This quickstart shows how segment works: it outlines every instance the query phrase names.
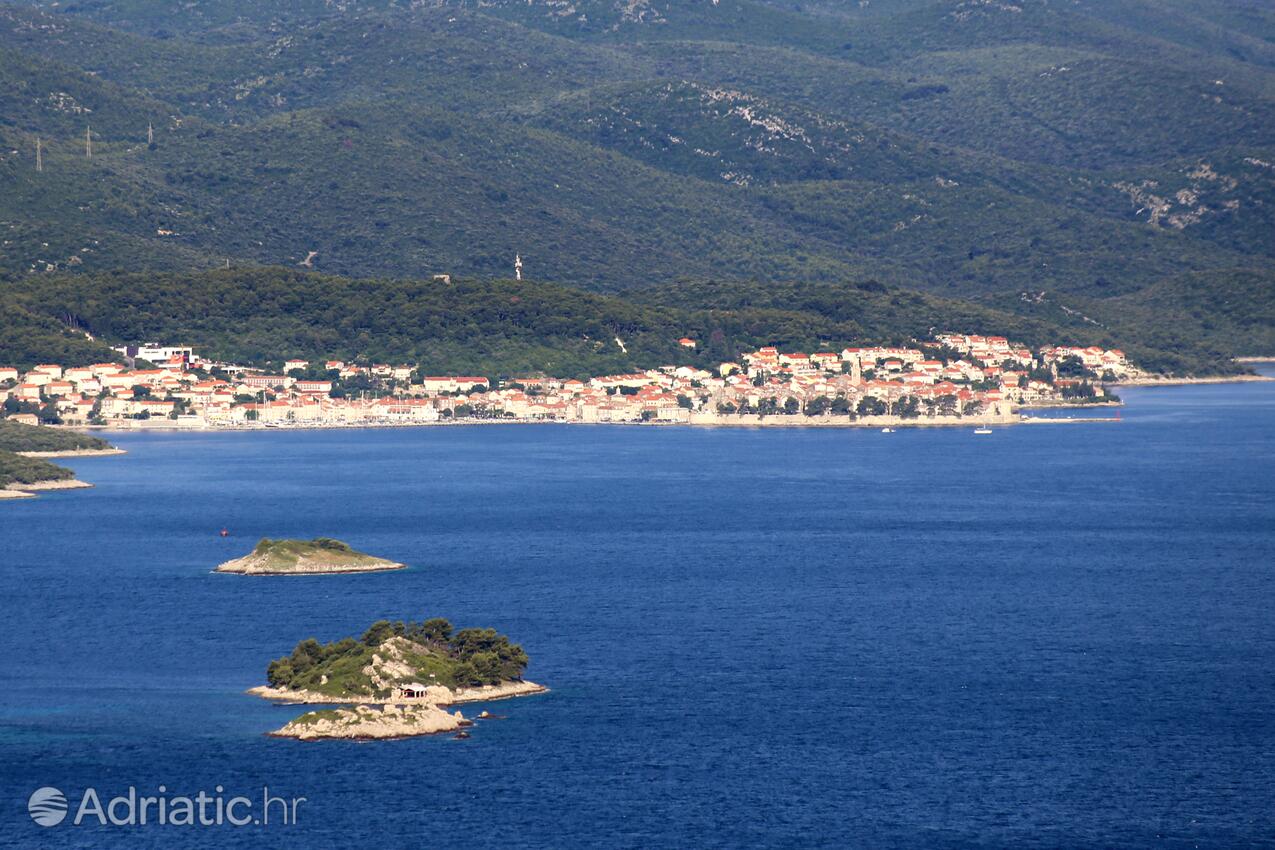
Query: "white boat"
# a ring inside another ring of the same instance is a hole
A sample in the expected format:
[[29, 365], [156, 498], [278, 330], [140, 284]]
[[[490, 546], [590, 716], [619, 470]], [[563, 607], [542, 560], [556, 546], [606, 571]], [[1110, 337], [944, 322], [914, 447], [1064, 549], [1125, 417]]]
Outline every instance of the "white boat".
[[893, 433], [894, 429], [887, 427], [885, 427], [881, 429], [881, 433]]
[[975, 429], [973, 433], [977, 435], [985, 435], [993, 433], [992, 429], [985, 427], [981, 427]]

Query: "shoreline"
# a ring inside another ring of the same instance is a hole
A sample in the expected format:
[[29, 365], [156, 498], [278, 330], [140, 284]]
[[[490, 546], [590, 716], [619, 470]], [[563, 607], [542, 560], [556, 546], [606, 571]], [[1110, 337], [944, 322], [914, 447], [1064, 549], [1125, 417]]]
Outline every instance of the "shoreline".
[[1115, 423], [1124, 421], [1116, 417], [1030, 417], [1022, 420], [1022, 424], [1073, 424], [1096, 423]]
[[[607, 421], [571, 419], [539, 419], [473, 418], [426, 421], [280, 422], [276, 423], [250, 422], [221, 423], [217, 422], [179, 423], [152, 420], [140, 421], [125, 420], [102, 425], [84, 426], [84, 430], [125, 433], [152, 432], [277, 432], [397, 428], [508, 426], [611, 426], [741, 428], [951, 428], [1013, 425], [1032, 421], [1031, 417], [1017, 414], [1021, 411], [1067, 408], [1078, 409], [1123, 406], [1123, 401], [1085, 403], [1044, 401], [1011, 406], [1012, 414], [986, 413], [967, 416], [902, 419], [891, 415], [854, 418], [829, 414], [811, 417], [800, 414], [741, 415], [689, 410], [689, 421]], [[1109, 389], [1202, 385], [1275, 381], [1275, 377], [1256, 374], [1198, 377], [1145, 377], [1100, 384]], [[43, 454], [34, 456], [61, 457], [124, 454], [125, 450], [109, 450]], [[1236, 358], [1245, 363], [1275, 363], [1275, 357]]]
[[[772, 416], [695, 422], [655, 421], [648, 422], [626, 421], [585, 422], [575, 420], [485, 420], [438, 422], [412, 422], [394, 423], [372, 422], [333, 425], [241, 426], [158, 427], [144, 430], [171, 432], [226, 433], [249, 432], [306, 432], [395, 428], [474, 427], [492, 425], [517, 426], [621, 427], [680, 428], [820, 428], [828, 429], [935, 428], [968, 428], [1010, 426], [1030, 421], [1028, 416], [929, 418], [905, 419], [894, 417], [871, 417], [871, 421], [841, 417], [813, 417], [778, 414]], [[1017, 409], [1025, 410], [1069, 408], [1118, 407], [1121, 403], [1099, 404], [1032, 405]]]
[[834, 428], [929, 427], [973, 427], [1016, 424], [1022, 419], [1014, 415], [981, 415], [975, 416], [907, 419], [891, 416], [876, 416], [851, 419], [843, 416], [828, 416], [810, 417], [798, 414], [751, 415], [746, 417], [703, 414], [702, 421], [617, 421], [470, 419], [427, 422], [358, 422], [334, 424], [292, 424], [275, 426], [238, 424], [227, 426], [207, 424], [195, 426], [170, 426], [164, 425], [134, 428], [111, 425], [89, 427], [105, 431], [225, 432], [280, 432], [364, 429], [501, 426], [550, 426], [682, 427], [704, 428], [727, 427], [794, 427]]
[[741, 416], [733, 414], [699, 414], [698, 421], [694, 413], [689, 422], [629, 423], [597, 423], [603, 424], [699, 427], [737, 427], [843, 428], [858, 428], [879, 429], [884, 427], [897, 428], [974, 427], [1015, 424], [1022, 420], [1013, 413], [950, 417], [927, 417], [905, 418], [893, 415], [868, 416], [853, 418], [835, 415], [824, 415], [813, 417], [796, 414], [753, 415]]
[[222, 569], [223, 564], [209, 572], [213, 573], [239, 575], [282, 576], [295, 575], [299, 576], [349, 574], [398, 571], [408, 568], [406, 564], [395, 564], [392, 566], [361, 568], [314, 569], [294, 570], [258, 570], [236, 569]]
[[1088, 403], [1080, 402], [1036, 403], [1019, 405], [1014, 409], [1018, 411], [1062, 409], [1116, 408], [1125, 406], [1123, 401], [1107, 401], [1103, 402], [1092, 402]]
[[263, 685], [250, 688], [244, 693], [274, 702], [278, 705], [334, 705], [338, 706], [361, 705], [423, 705], [448, 706], [469, 703], [496, 701], [540, 694], [548, 692], [549, 688], [530, 681], [519, 681], [493, 685], [478, 686], [451, 691], [447, 700], [390, 698], [358, 698], [336, 697], [309, 691], [291, 691]]
[[437, 705], [425, 703], [404, 706], [387, 705], [379, 710], [363, 703], [349, 708], [322, 709], [306, 713], [265, 736], [273, 738], [284, 738], [302, 741], [342, 740], [355, 741], [387, 741], [457, 732], [474, 725], [474, 721], [465, 718], [460, 711], [449, 714]]
[[49, 480], [31, 483], [13, 483], [0, 489], [0, 499], [11, 499], [34, 498], [41, 492], [93, 488], [93, 484], [72, 478], [68, 479]]
[[74, 449], [51, 451], [19, 451], [14, 453], [29, 458], [59, 458], [113, 456], [127, 454], [126, 450], [115, 448], [107, 449]]
[[300, 576], [369, 573], [395, 571], [407, 569], [407, 564], [387, 561], [383, 564], [370, 565], [361, 567], [344, 565], [327, 568], [320, 566], [301, 567], [297, 569], [255, 569], [248, 565], [241, 566], [241, 563], [250, 560], [250, 555], [223, 563], [209, 572], [224, 574], [270, 576]]
[[[1230, 376], [1221, 376], [1197, 378], [1154, 378], [1136, 379], [1128, 381], [1103, 385], [1117, 388], [1122, 387], [1145, 387], [1201, 385], [1234, 383], [1265, 382], [1275, 381], [1275, 377], [1260, 375], [1234, 375]], [[1254, 362], [1267, 362], [1265, 361], [1250, 361]]]
[[381, 572], [407, 569], [407, 564], [358, 552], [342, 542], [327, 538], [317, 538], [311, 541], [263, 539], [250, 553], [225, 561], [214, 568], [211, 572], [246, 575], [309, 575]]

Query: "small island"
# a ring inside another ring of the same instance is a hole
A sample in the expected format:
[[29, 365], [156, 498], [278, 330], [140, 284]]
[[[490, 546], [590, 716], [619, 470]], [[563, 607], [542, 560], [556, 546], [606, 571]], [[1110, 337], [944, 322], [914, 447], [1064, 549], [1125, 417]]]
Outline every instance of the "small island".
[[249, 555], [220, 564], [214, 571], [218, 572], [257, 575], [297, 575], [370, 572], [404, 569], [406, 565], [358, 552], [343, 541], [321, 537], [312, 540], [278, 539], [263, 538]]
[[447, 619], [435, 618], [418, 623], [377, 621], [358, 639], [351, 637], [324, 645], [312, 638], [299, 642], [290, 655], [271, 661], [266, 670], [269, 685], [251, 689], [249, 693], [287, 704], [334, 704], [346, 707], [310, 711], [270, 734], [304, 740], [331, 739], [384, 739], [453, 732], [473, 724], [458, 711], [449, 713], [441, 707], [466, 702], [489, 701], [546, 692], [546, 687], [521, 679], [529, 660], [522, 647], [490, 628], [469, 628], [455, 631]]

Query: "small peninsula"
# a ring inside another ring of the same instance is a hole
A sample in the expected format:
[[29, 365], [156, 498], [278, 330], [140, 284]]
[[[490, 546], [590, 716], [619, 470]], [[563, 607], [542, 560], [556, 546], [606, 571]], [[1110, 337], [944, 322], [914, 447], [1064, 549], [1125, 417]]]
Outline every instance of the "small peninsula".
[[455, 631], [447, 619], [435, 618], [420, 623], [377, 621], [358, 639], [351, 637], [324, 645], [312, 638], [299, 642], [290, 655], [272, 661], [266, 669], [269, 685], [250, 689], [250, 694], [289, 704], [332, 704], [344, 707], [315, 710], [294, 719], [271, 735], [308, 740], [335, 738], [350, 739], [383, 739], [452, 732], [473, 724], [458, 711], [449, 713], [441, 707], [466, 702], [488, 701], [546, 692], [543, 686], [521, 679], [529, 660], [522, 647], [490, 628], [469, 628]]
[[321, 537], [309, 541], [290, 539], [273, 540], [264, 537], [249, 555], [220, 564], [214, 571], [218, 572], [257, 575], [297, 575], [386, 571], [404, 569], [406, 565], [358, 552], [343, 541]]
[[39, 491], [86, 488], [92, 485], [75, 479], [71, 470], [50, 462], [44, 458], [97, 455], [123, 454], [101, 439], [72, 431], [0, 419], [0, 499], [31, 498]]
[[28, 457], [40, 458], [118, 455], [126, 453], [102, 439], [73, 430], [45, 425], [34, 425], [18, 422], [11, 419], [0, 419], [0, 451], [12, 452]]

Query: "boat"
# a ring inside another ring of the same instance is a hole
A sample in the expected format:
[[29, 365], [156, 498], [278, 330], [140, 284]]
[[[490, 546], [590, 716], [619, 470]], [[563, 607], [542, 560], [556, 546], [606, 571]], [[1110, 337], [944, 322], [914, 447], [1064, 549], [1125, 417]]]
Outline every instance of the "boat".
[[975, 429], [973, 433], [977, 435], [985, 435], [993, 433], [992, 429], [987, 427], [981, 427]]
[[894, 429], [887, 427], [885, 427], [881, 429], [881, 433], [894, 433]]

